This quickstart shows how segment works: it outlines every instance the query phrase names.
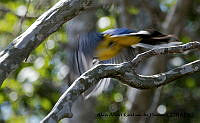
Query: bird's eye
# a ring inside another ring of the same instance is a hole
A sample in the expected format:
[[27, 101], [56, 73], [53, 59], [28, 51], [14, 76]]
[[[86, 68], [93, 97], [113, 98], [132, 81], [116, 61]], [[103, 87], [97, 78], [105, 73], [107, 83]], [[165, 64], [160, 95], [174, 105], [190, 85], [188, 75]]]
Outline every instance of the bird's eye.
[[109, 42], [108, 47], [112, 47], [115, 43], [113, 42]]

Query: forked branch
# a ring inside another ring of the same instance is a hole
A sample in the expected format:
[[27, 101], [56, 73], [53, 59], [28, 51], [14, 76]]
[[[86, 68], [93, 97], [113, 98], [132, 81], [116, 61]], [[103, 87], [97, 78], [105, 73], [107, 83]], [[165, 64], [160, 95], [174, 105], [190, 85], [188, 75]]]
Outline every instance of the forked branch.
[[183, 45], [175, 46], [168, 47], [164, 48], [153, 49], [143, 53], [136, 56], [132, 61], [119, 64], [100, 64], [94, 67], [83, 74], [78, 78], [73, 83], [60, 98], [52, 110], [41, 122], [50, 123], [58, 122], [61, 119], [65, 117], [69, 118], [72, 117], [71, 108], [73, 103], [78, 97], [80, 95], [87, 90], [92, 86], [97, 84], [101, 79], [106, 78], [112, 78], [120, 80], [122, 83], [135, 88], [142, 89], [148, 89], [158, 87], [169, 83], [176, 79], [181, 78], [182, 76], [194, 73], [200, 71], [200, 60], [197, 60], [193, 62], [184, 65], [171, 70], [164, 73], [156, 74], [157, 75], [146, 76], [137, 74], [135, 71], [139, 63], [148, 58], [154, 56], [163, 54], [167, 54], [182, 53], [185, 51], [189, 50], [196, 49], [200, 50], [200, 43], [196, 41], [195, 42], [191, 42]]

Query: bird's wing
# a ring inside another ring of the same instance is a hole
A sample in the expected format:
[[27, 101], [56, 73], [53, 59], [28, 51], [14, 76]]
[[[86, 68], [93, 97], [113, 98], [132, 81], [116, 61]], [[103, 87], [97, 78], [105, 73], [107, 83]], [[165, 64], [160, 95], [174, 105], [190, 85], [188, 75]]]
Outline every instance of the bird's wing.
[[[135, 48], [129, 47], [125, 48], [124, 48], [118, 55], [114, 57], [109, 60], [107, 60], [95, 62], [97, 64], [119, 64], [125, 62], [131, 61], [135, 56], [143, 51], [144, 51], [144, 49], [139, 47]], [[110, 83], [111, 79], [112, 78], [106, 78], [99, 81], [99, 82], [92, 90], [89, 94], [87, 94], [86, 98], [93, 96], [97, 96], [104, 92], [104, 91], [108, 91], [110, 86], [112, 87], [111, 82]]]
[[74, 47], [71, 55], [69, 59], [70, 60], [70, 64], [74, 73], [80, 76], [83, 73], [92, 67], [93, 63], [93, 58], [95, 50], [98, 44], [102, 39], [102, 35], [99, 33], [94, 32], [91, 32], [87, 33], [79, 35], [79, 36], [76, 43], [75, 42], [75, 47]]
[[[90, 33], [81, 34], [78, 38], [74, 48], [73, 49], [71, 56], [69, 57], [70, 65], [71, 69], [72, 67], [72, 71], [75, 75], [79, 76], [94, 66], [100, 62], [97, 59], [96, 61], [98, 62], [94, 62], [94, 54], [99, 42], [103, 40], [102, 34], [93, 32], [88, 32]], [[87, 98], [91, 96], [92, 95], [98, 95], [101, 89], [102, 90], [104, 89], [102, 88], [108, 87], [110, 79], [104, 79], [99, 82], [103, 84], [97, 84], [96, 86], [92, 87], [84, 93], [84, 96]]]

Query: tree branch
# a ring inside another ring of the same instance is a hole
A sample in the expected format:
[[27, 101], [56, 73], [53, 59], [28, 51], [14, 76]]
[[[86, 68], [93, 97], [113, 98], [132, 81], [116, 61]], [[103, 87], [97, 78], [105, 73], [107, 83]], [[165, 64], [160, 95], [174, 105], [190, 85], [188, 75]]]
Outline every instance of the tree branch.
[[185, 75], [191, 74], [200, 71], [200, 60], [195, 61], [176, 68], [166, 72], [155, 75], [147, 76], [137, 74], [135, 71], [139, 63], [148, 58], [154, 56], [164, 54], [182, 53], [185, 51], [193, 49], [200, 49], [200, 43], [196, 41], [197, 42], [191, 42], [183, 45], [177, 46], [173, 46], [166, 48], [153, 49], [143, 53], [136, 56], [132, 61], [119, 64], [100, 64], [94, 67], [83, 74], [78, 78], [73, 83], [60, 98], [52, 110], [41, 122], [50, 123], [48, 122], [52, 123], [56, 122], [65, 117], [69, 117], [68, 118], [72, 117], [71, 108], [73, 103], [78, 97], [80, 95], [88, 89], [88, 88], [93, 86], [97, 84], [101, 79], [106, 78], [114, 78], [119, 80], [123, 83], [129, 86], [140, 89], [148, 89], [158, 87], [169, 83], [176, 79], [177, 79]]
[[92, 0], [61, 0], [50, 9], [38, 18], [25, 32], [18, 37], [11, 43], [9, 45], [6, 49], [0, 52], [0, 86], [1, 86], [3, 82], [7, 77], [9, 73], [18, 68], [19, 64], [26, 58], [27, 58], [32, 51], [40, 44], [51, 34], [57, 30], [67, 21], [71, 19], [78, 14], [83, 10], [90, 6]]

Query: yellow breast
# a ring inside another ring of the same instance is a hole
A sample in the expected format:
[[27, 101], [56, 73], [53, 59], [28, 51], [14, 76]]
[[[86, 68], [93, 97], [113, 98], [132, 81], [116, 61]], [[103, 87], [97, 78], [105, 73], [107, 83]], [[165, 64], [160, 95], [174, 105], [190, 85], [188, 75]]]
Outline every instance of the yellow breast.
[[120, 51], [123, 47], [121, 45], [117, 44], [113, 44], [113, 46], [109, 46], [109, 43], [111, 42], [107, 42], [101, 41], [103, 42], [99, 44], [96, 50], [96, 53], [95, 53], [97, 57], [101, 60], [106, 60], [111, 59], [111, 58], [116, 56]]
[[141, 38], [134, 36], [127, 36], [113, 37], [109, 36], [111, 35], [106, 35], [104, 39], [98, 46], [96, 49], [96, 51], [95, 55], [101, 60], [106, 60], [111, 59], [111, 58], [116, 56], [121, 50], [121, 49], [126, 47], [129, 46], [136, 44], [140, 41], [141, 41]]

